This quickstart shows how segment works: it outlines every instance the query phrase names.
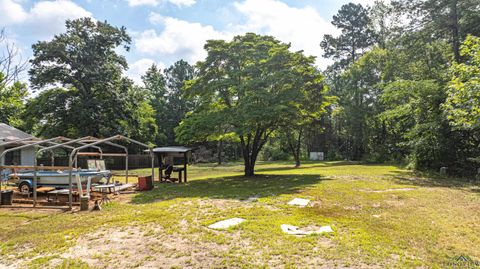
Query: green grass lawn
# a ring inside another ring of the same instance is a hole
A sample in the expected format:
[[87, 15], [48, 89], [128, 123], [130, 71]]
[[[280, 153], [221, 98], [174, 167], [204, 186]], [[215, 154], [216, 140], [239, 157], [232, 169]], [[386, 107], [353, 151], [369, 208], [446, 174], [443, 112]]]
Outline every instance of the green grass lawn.
[[[221, 165], [197, 165], [189, 167], [189, 182], [185, 184], [157, 184], [153, 191], [121, 196], [99, 212], [66, 213], [45, 211], [24, 211], [0, 210], [0, 266], [47, 268], [131, 268], [136, 267], [159, 268], [330, 268], [334, 267], [371, 268], [402, 268], [409, 267], [440, 268], [451, 267], [459, 257], [472, 261], [466, 265], [474, 266], [480, 259], [480, 190], [477, 185], [464, 181], [427, 175], [421, 176], [394, 166], [382, 165], [363, 165], [339, 162], [309, 162], [296, 169], [289, 163], [277, 162], [257, 164], [257, 177], [243, 178], [241, 164]], [[280, 228], [281, 223], [299, 226], [332, 226], [334, 233], [301, 237], [284, 234]], [[235, 217], [247, 219], [244, 223], [224, 231], [211, 230], [206, 227], [216, 221]], [[312, 206], [301, 208], [288, 206], [287, 202], [295, 197], [312, 199]], [[149, 169], [137, 170], [136, 174], [149, 174]]]

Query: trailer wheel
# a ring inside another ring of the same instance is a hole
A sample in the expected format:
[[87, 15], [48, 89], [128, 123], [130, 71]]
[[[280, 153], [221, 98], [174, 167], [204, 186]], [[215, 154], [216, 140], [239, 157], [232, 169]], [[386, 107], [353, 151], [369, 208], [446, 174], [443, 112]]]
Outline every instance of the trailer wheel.
[[32, 188], [30, 187], [29, 183], [24, 181], [25, 182], [20, 183], [18, 187], [18, 188], [20, 192], [20, 193], [25, 194], [30, 194], [32, 192]]

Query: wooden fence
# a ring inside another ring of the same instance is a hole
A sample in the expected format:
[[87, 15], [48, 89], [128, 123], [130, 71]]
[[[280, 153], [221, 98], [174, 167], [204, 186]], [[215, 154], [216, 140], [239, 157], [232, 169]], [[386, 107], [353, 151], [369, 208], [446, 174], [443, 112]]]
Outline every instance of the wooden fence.
[[[129, 169], [150, 168], [151, 164], [150, 156], [144, 154], [132, 155], [134, 154], [128, 156], [129, 165]], [[112, 170], [121, 170], [125, 169], [125, 157], [105, 157], [105, 161], [107, 169]], [[68, 157], [55, 157], [55, 166], [68, 166]], [[50, 156], [45, 158], [38, 158], [38, 165], [42, 164], [45, 166], [50, 166], [52, 165]], [[78, 157], [78, 166], [82, 168], [87, 168], [87, 160], [92, 158], [86, 157]], [[158, 167], [158, 161], [155, 156], [155, 166]]]

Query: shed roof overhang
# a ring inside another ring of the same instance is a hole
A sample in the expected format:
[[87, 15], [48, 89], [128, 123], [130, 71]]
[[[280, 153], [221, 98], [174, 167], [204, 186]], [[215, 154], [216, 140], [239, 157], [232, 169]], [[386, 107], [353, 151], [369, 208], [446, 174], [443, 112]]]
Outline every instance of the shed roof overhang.
[[170, 146], [166, 147], [162, 147], [154, 148], [153, 151], [155, 153], [186, 153], [192, 151], [192, 148], [189, 148], [181, 146]]

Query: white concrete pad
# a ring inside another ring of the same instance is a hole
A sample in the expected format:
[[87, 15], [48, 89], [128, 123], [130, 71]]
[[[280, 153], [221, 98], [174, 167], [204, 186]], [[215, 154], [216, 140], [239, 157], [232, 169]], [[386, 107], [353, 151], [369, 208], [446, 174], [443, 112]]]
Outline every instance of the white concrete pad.
[[289, 234], [296, 235], [303, 234], [299, 231], [299, 227], [291, 225], [283, 224], [282, 223], [281, 228], [283, 232]]
[[233, 218], [229, 219], [217, 222], [208, 226], [208, 228], [215, 229], [226, 229], [233, 226], [237, 225], [245, 221], [245, 219], [239, 218]]
[[322, 226], [318, 231], [318, 233], [329, 233], [333, 232], [333, 228], [332, 230], [331, 226]]
[[314, 234], [329, 233], [333, 232], [333, 229], [329, 226], [323, 226], [315, 230], [308, 231], [300, 229], [299, 227], [291, 225], [283, 224], [281, 226], [282, 231], [288, 234], [295, 235], [309, 235]]
[[295, 205], [300, 207], [304, 207], [308, 205], [310, 201], [309, 199], [297, 198], [295, 198], [289, 202], [288, 201], [288, 205]]

